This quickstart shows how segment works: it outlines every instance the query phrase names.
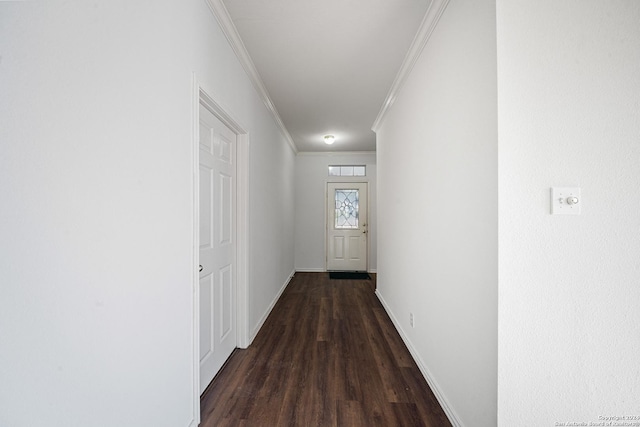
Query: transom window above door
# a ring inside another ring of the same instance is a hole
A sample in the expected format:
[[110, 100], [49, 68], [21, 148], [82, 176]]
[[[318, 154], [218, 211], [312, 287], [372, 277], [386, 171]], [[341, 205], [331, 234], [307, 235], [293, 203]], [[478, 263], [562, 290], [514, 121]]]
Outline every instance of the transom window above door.
[[328, 168], [328, 172], [329, 176], [358, 176], [356, 177], [366, 176], [366, 165], [330, 165]]

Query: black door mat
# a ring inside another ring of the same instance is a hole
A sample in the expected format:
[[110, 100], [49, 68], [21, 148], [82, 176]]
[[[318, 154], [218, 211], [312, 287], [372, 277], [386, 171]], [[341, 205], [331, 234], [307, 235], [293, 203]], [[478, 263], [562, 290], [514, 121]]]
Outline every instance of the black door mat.
[[369, 280], [371, 279], [368, 273], [364, 272], [329, 272], [330, 279], [347, 280]]

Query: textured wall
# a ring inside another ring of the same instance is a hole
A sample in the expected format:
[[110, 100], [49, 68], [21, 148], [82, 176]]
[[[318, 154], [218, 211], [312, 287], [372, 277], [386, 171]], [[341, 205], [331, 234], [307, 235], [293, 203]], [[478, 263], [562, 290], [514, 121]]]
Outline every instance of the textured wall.
[[[640, 415], [640, 267], [640, 2], [633, 0], [528, 1], [497, 0], [500, 211], [499, 216], [499, 426], [551, 426], [569, 422], [599, 422], [599, 416]], [[572, 185], [582, 187], [582, 216], [550, 216], [549, 211], [549, 187]]]

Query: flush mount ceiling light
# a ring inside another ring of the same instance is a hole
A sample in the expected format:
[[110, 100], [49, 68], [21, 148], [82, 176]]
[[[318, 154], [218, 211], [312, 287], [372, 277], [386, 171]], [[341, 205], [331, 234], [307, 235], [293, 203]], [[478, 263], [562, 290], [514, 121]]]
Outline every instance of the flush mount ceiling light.
[[330, 145], [334, 143], [335, 139], [336, 138], [332, 135], [326, 135], [325, 137], [324, 135], [324, 140], [325, 144], [326, 144]]

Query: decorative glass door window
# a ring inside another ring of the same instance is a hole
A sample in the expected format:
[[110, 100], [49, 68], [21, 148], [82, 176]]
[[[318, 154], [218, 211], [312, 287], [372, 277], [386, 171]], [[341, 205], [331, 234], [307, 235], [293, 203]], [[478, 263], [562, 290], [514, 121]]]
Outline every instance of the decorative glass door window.
[[359, 189], [335, 189], [335, 229], [357, 229], [359, 226], [358, 222], [359, 212]]

